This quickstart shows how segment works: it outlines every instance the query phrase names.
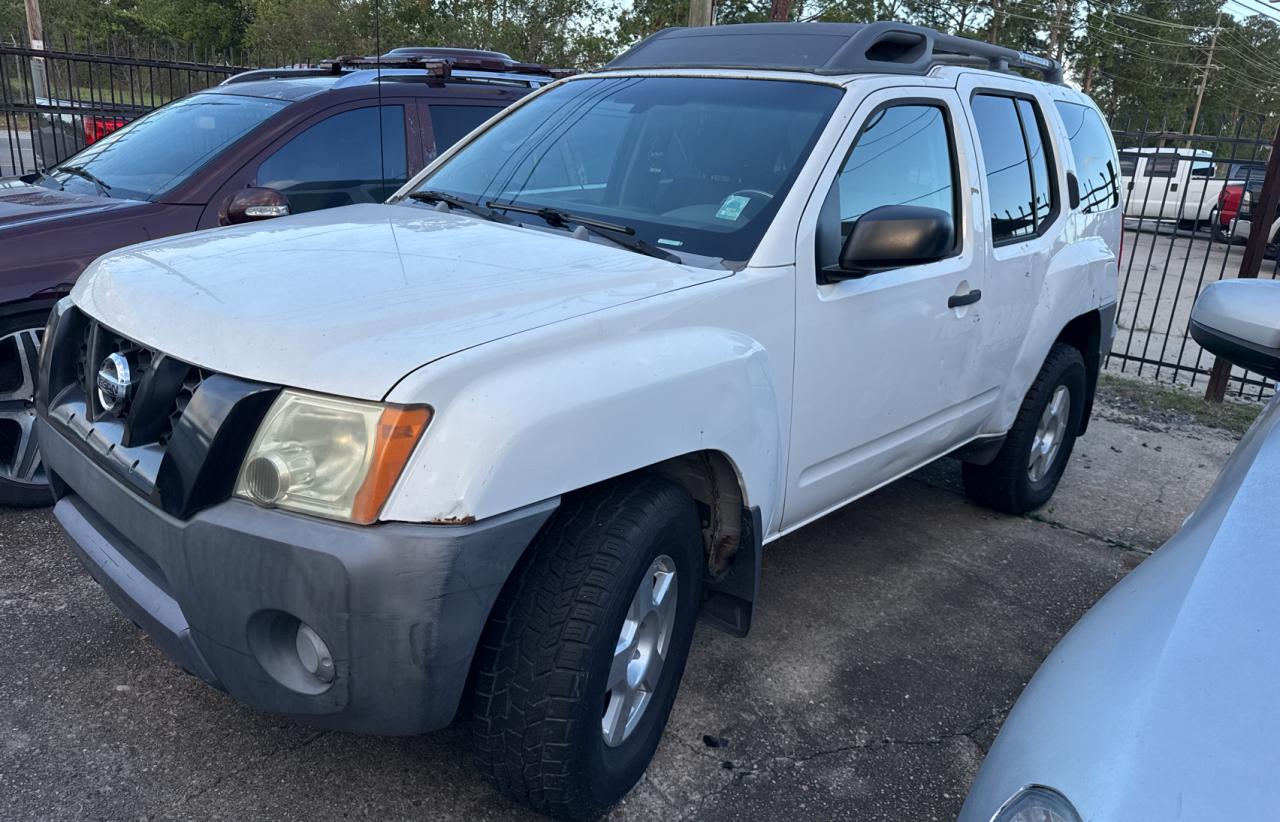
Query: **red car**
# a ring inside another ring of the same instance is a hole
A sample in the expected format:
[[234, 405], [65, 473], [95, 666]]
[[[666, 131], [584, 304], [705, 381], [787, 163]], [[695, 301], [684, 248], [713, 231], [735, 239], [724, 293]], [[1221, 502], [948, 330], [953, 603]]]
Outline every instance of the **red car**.
[[93, 259], [109, 251], [148, 240], [238, 222], [362, 202], [381, 202], [445, 149], [501, 109], [561, 74], [538, 66], [520, 64], [500, 53], [450, 49], [399, 49], [381, 58], [332, 61], [317, 68], [252, 71], [168, 104], [127, 124], [85, 119], [87, 147], [44, 172], [0, 180], [0, 430], [0, 505], [34, 505], [52, 502], [34, 438], [34, 373], [48, 311]]
[[1228, 174], [1227, 183], [1219, 194], [1217, 204], [1210, 219], [1214, 239], [1223, 243], [1233, 243], [1237, 241], [1235, 228], [1237, 219], [1242, 211], [1248, 212], [1250, 202], [1256, 199], [1260, 192], [1265, 174], [1265, 165], [1261, 163], [1243, 162], [1231, 163]]

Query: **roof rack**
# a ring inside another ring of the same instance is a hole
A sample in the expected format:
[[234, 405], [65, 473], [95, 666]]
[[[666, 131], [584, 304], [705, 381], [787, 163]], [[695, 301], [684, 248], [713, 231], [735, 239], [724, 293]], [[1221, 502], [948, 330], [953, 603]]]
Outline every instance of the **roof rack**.
[[[417, 47], [398, 48], [380, 56], [362, 56], [348, 55], [321, 61], [316, 65], [249, 70], [225, 79], [221, 85], [226, 85], [261, 80], [331, 76], [351, 71], [385, 69], [421, 70], [427, 78], [446, 80], [452, 79], [455, 71], [466, 73], [472, 72], [531, 75], [557, 79], [575, 74], [574, 70], [553, 68], [537, 64], [519, 62], [500, 52], [465, 49]], [[459, 75], [458, 80], [476, 79]]]
[[833, 23], [755, 23], [693, 28], [668, 28], [646, 38], [606, 65], [604, 69], [687, 68], [743, 68], [809, 72], [824, 75], [872, 73], [924, 75], [939, 65], [975, 65], [1006, 73], [1019, 69], [1038, 73], [1046, 82], [1063, 83], [1062, 67], [1057, 61], [985, 42], [941, 33], [932, 29], [899, 22], [883, 21], [867, 24]]

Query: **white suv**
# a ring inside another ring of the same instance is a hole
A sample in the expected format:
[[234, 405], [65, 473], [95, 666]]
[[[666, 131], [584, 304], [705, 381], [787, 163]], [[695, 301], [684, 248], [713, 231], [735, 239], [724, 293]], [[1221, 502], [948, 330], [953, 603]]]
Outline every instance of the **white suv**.
[[[753, 24], [658, 33], [597, 72], [549, 85], [479, 128], [384, 204], [355, 206], [134, 246], [99, 259], [58, 307], [47, 331], [39, 404], [41, 445], [58, 499], [55, 512], [89, 571], [180, 666], [256, 707], [346, 729], [398, 735], [443, 727], [466, 705], [482, 766], [502, 790], [545, 813], [580, 818], [605, 808], [634, 785], [654, 753], [681, 680], [697, 616], [739, 635], [751, 625], [763, 545], [943, 455], [960, 457], [969, 494], [1000, 511], [1026, 512], [1049, 499], [1088, 416], [1099, 364], [1113, 334], [1121, 221], [1116, 150], [1094, 104], [1061, 84], [1055, 63], [904, 24]], [[1010, 67], [1042, 73], [1049, 82], [1020, 77]]]

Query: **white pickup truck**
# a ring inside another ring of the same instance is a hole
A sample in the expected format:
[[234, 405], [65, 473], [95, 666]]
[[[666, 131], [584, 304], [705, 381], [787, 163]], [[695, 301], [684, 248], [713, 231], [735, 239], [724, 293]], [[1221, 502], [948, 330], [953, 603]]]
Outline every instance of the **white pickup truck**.
[[1210, 216], [1216, 207], [1224, 181], [1216, 178], [1217, 166], [1212, 160], [1212, 152], [1202, 149], [1142, 148], [1120, 150], [1120, 162], [1123, 181], [1124, 215], [1130, 218], [1176, 221], [1180, 226], [1193, 229], [1210, 225]]
[[756, 613], [762, 546], [944, 455], [962, 459], [965, 488], [978, 503], [1020, 514], [1048, 501], [1088, 420], [1100, 361], [1113, 336], [1121, 226], [1118, 156], [1095, 104], [1063, 84], [1055, 62], [905, 24], [747, 24], [657, 33], [599, 71], [549, 85], [483, 125], [410, 181], [388, 204], [360, 205], [147, 243], [101, 257], [56, 308], [46, 333], [38, 398], [39, 434], [60, 521], [81, 560], [123, 611], [184, 669], [255, 707], [342, 729], [385, 734], [419, 733], [470, 716], [480, 768], [510, 797], [562, 818], [591, 817], [636, 783], [656, 749], [682, 677], [697, 617], [742, 636]]

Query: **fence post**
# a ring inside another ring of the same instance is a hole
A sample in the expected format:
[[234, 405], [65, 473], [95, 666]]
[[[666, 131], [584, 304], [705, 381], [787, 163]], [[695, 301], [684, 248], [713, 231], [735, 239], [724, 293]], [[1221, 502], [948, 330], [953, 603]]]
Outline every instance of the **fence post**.
[[[43, 40], [43, 24], [39, 0], [25, 0], [25, 10], [27, 21], [28, 38], [31, 49], [41, 51], [45, 48]], [[49, 94], [45, 61], [43, 57], [32, 57], [30, 66], [34, 97], [49, 99]]]
[[[1257, 278], [1270, 237], [1270, 230], [1280, 204], [1280, 126], [1278, 126], [1271, 148], [1259, 201], [1252, 211], [1250, 233], [1238, 275], [1242, 279]], [[1207, 400], [1221, 403], [1224, 399], [1231, 372], [1231, 363], [1222, 357], [1216, 356], [1205, 396]]]

